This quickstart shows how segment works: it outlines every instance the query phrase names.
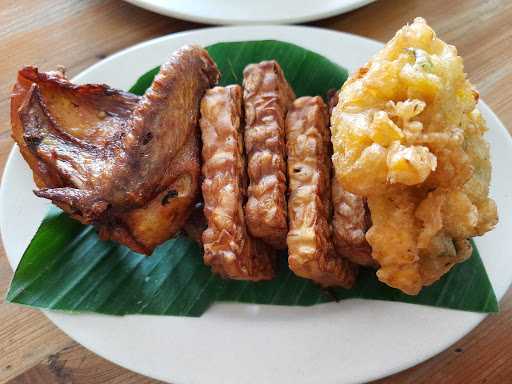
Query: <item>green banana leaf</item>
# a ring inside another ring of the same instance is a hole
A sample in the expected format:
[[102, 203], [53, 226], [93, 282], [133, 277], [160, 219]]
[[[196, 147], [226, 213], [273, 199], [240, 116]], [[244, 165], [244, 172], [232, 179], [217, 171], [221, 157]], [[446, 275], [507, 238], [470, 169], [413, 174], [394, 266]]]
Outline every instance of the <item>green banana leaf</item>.
[[[213, 274], [202, 262], [202, 252], [199, 245], [181, 234], [157, 248], [151, 257], [143, 256], [112, 242], [101, 241], [92, 227], [83, 225], [69, 217], [57, 208], [52, 207], [26, 250], [16, 271], [6, 301], [34, 307], [72, 312], [93, 312], [116, 315], [143, 314], [186, 316], [201, 316], [214, 302], [232, 302], [300, 306], [306, 306], [351, 298], [358, 298], [405, 302], [470, 311], [489, 313], [499, 311], [496, 297], [476, 248], [469, 260], [456, 266], [440, 280], [416, 296], [408, 296], [379, 282], [373, 270], [363, 269], [354, 288], [349, 290], [339, 288], [324, 290], [308, 280], [297, 277], [288, 269], [285, 252], [280, 257], [280, 272], [274, 280], [256, 283], [224, 280]], [[222, 72], [222, 85], [241, 83], [243, 69], [247, 64], [275, 58], [282, 66], [287, 78], [298, 95], [324, 95], [330, 89], [339, 87], [347, 78], [346, 70], [317, 54], [294, 45], [277, 41], [255, 41], [216, 44], [207, 48]], [[142, 76], [129, 91], [142, 95], [159, 69], [155, 68]]]

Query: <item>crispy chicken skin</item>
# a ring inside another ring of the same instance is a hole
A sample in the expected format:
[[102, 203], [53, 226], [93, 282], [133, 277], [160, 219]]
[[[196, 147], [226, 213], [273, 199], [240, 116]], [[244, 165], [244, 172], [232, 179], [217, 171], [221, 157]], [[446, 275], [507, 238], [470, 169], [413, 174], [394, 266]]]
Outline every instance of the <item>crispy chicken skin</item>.
[[202, 150], [203, 164], [202, 168], [203, 178], [202, 189], [204, 201], [204, 212], [208, 225], [202, 236], [205, 263], [221, 276], [233, 279], [258, 281], [272, 278], [274, 274], [274, 252], [260, 240], [251, 237], [247, 231], [243, 209], [246, 192], [245, 166], [241, 128], [242, 104], [242, 90], [240, 86], [234, 85], [227, 87], [216, 87], [207, 91], [201, 102], [201, 114], [200, 125], [203, 145]]
[[423, 19], [417, 18], [413, 23], [402, 28], [387, 45], [365, 65], [349, 78], [340, 91], [339, 102], [333, 112], [331, 125], [334, 150], [333, 160], [337, 178], [345, 189], [367, 199], [372, 223], [365, 237], [372, 248], [372, 256], [380, 265], [377, 275], [380, 281], [414, 296], [426, 285], [432, 284], [456, 264], [465, 260], [471, 255], [470, 237], [481, 235], [492, 229], [498, 220], [496, 205], [489, 195], [491, 168], [489, 146], [483, 136], [487, 129], [483, 118], [477, 108], [478, 95], [465, 75], [462, 59], [457, 53], [456, 48], [441, 41]]
[[332, 242], [329, 222], [330, 200], [330, 141], [328, 124], [329, 118], [327, 107], [321, 98], [317, 97], [302, 97], [294, 101], [287, 115], [286, 122], [286, 132], [288, 163], [289, 195], [288, 206], [289, 228], [287, 239], [289, 256], [288, 260], [290, 268], [298, 275], [312, 280], [325, 287], [334, 286], [351, 287], [355, 281], [357, 269], [350, 261], [336, 254]]
[[62, 72], [40, 73], [34, 66], [21, 69], [11, 99], [12, 135], [34, 173], [34, 179], [39, 189], [35, 195], [49, 199], [81, 222], [95, 225], [103, 239], [112, 239], [124, 244], [138, 252], [150, 254], [156, 246], [174, 235], [184, 223], [195, 200], [199, 187], [199, 145], [197, 135], [197, 123], [200, 99], [206, 90], [218, 81], [219, 72], [203, 48], [188, 45], [175, 52], [168, 62], [164, 64], [148, 92], [142, 97], [111, 89], [104, 85], [74, 85], [67, 80]]
[[108, 146], [110, 141], [117, 141], [124, 131], [126, 123], [139, 101], [139, 97], [124, 92], [111, 89], [103, 85], [74, 85], [65, 78], [62, 70], [45, 73], [40, 73], [36, 67], [25, 67], [20, 70], [11, 95], [11, 113], [12, 135], [17, 143], [24, 158], [34, 172], [35, 183], [40, 188], [56, 188], [77, 183], [81, 186], [87, 182], [84, 167], [93, 167], [97, 156], [88, 149]]
[[[371, 224], [370, 214], [364, 198], [345, 190], [335, 175], [335, 170], [333, 170], [333, 176], [331, 180], [333, 213], [332, 218], [332, 222], [333, 240], [336, 252], [340, 255], [347, 258], [358, 265], [375, 267], [377, 265], [371, 256], [372, 250], [365, 237], [367, 231]], [[328, 93], [329, 114], [338, 105], [338, 99], [339, 91], [333, 90]]]
[[247, 66], [244, 71], [244, 99], [246, 120], [245, 135], [245, 147], [247, 156], [249, 184], [248, 191], [248, 199], [245, 209], [246, 218], [249, 231], [254, 237], [258, 237], [274, 247], [280, 249], [286, 248], [287, 223], [286, 192], [285, 128], [284, 128], [286, 112], [295, 97], [293, 91], [287, 82], [278, 63], [274, 61], [265, 61], [258, 64], [252, 64]]
[[[137, 252], [150, 254], [153, 248], [174, 236], [184, 225], [191, 212], [200, 191], [200, 152], [199, 139], [196, 135], [192, 134], [172, 162], [172, 166], [168, 170], [168, 177], [169, 183], [164, 190], [153, 198], [144, 206], [126, 211], [120, 215], [117, 226], [105, 225], [99, 227], [100, 236], [105, 239], [112, 239], [123, 243], [125, 239], [132, 239], [145, 247]], [[135, 250], [135, 244], [126, 244]]]

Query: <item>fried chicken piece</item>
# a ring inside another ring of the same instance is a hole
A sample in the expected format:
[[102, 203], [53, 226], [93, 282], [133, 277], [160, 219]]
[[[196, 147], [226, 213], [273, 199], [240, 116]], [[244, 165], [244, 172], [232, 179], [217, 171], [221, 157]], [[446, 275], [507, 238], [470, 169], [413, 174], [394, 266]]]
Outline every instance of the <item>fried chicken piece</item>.
[[[111, 89], [103, 85], [73, 85], [65, 78], [63, 70], [42, 73], [35, 67], [24, 67], [19, 71], [17, 81], [13, 88], [11, 99], [11, 113], [12, 137], [17, 143], [24, 158], [34, 172], [34, 181], [39, 188], [56, 188], [68, 183], [86, 184], [86, 179], [79, 174], [75, 176], [75, 168], [86, 167], [95, 160], [94, 155], [86, 151], [80, 151], [80, 145], [87, 149], [93, 146], [102, 147], [120, 139], [121, 129], [139, 102], [139, 97], [128, 93]], [[52, 160], [52, 146], [55, 146], [55, 155], [63, 158], [60, 162], [60, 168], [55, 166], [56, 160]], [[71, 140], [70, 146], [66, 142], [60, 148], [57, 144]], [[65, 172], [64, 168], [69, 168], [70, 172]]]
[[74, 85], [67, 80], [62, 72], [40, 73], [34, 66], [21, 69], [11, 99], [11, 116], [13, 137], [19, 145], [22, 154], [34, 173], [34, 179], [39, 189], [35, 195], [49, 199], [82, 223], [95, 225], [103, 239], [112, 239], [124, 244], [138, 252], [150, 254], [156, 246], [174, 235], [184, 223], [195, 200], [199, 186], [199, 148], [197, 126], [200, 99], [205, 90], [217, 82], [219, 75], [217, 68], [204, 49], [193, 46], [186, 46], [175, 52], [167, 63], [163, 65], [151, 87], [142, 98], [101, 85]]
[[191, 212], [200, 192], [200, 154], [199, 137], [195, 134], [191, 134], [183, 147], [172, 161], [172, 165], [167, 172], [169, 183], [162, 192], [157, 195], [144, 206], [129, 210], [121, 214], [116, 226], [106, 225], [99, 227], [100, 238], [111, 239], [127, 244], [131, 249], [136, 249], [136, 244], [126, 242], [132, 239], [144, 246], [138, 252], [150, 254], [155, 247], [173, 237], [184, 225]]
[[205, 202], [201, 201], [196, 203], [193, 207], [189, 216], [183, 227], [184, 231], [189, 238], [202, 245], [202, 236], [203, 232], [207, 229], [207, 222], [203, 212], [204, 208], [204, 203]]
[[250, 236], [247, 231], [243, 209], [243, 203], [246, 195], [245, 166], [241, 128], [242, 102], [242, 90], [240, 86], [235, 85], [227, 87], [216, 87], [207, 91], [201, 102], [201, 116], [200, 123], [203, 145], [202, 151], [203, 161], [202, 169], [204, 180], [202, 184], [204, 203], [204, 212], [208, 225], [202, 236], [205, 263], [211, 266], [214, 271], [222, 276], [234, 279], [255, 281], [269, 279], [274, 276], [274, 252], [266, 244]]
[[[340, 255], [347, 258], [356, 264], [364, 266], [373, 267], [377, 266], [371, 255], [372, 250], [365, 238], [366, 233], [371, 224], [371, 220], [368, 208], [365, 199], [353, 193], [346, 191], [336, 177], [334, 169], [331, 181], [333, 211], [332, 222], [333, 240], [336, 252]], [[327, 95], [328, 99], [329, 112], [331, 115], [338, 102], [339, 91], [334, 90], [330, 90]]]
[[248, 228], [252, 236], [260, 238], [274, 247], [280, 249], [286, 248], [287, 223], [286, 190], [286, 172], [285, 118], [287, 110], [295, 97], [293, 91], [287, 82], [278, 63], [274, 61], [265, 61], [258, 64], [251, 64], [244, 69], [244, 97], [246, 121], [245, 134], [245, 146], [248, 163], [248, 175], [249, 179], [248, 196], [245, 212]]
[[441, 41], [423, 19], [417, 18], [413, 24], [403, 27], [384, 48], [344, 84], [340, 92], [340, 100], [333, 113], [331, 126], [335, 153], [333, 157], [337, 178], [346, 190], [366, 198], [370, 209], [372, 225], [365, 236], [372, 248], [372, 256], [380, 265], [377, 275], [380, 280], [411, 295], [417, 294], [423, 286], [434, 283], [455, 264], [467, 259], [471, 253], [471, 247], [467, 239], [487, 232], [498, 222], [495, 202], [488, 197], [491, 169], [488, 143], [484, 139], [485, 123], [477, 108], [478, 94], [465, 76], [462, 60], [455, 48]]
[[330, 174], [328, 113], [326, 105], [321, 98], [317, 97], [302, 97], [295, 100], [287, 114], [286, 126], [289, 190], [288, 210], [289, 216], [289, 230], [287, 238], [289, 256], [288, 260], [290, 268], [299, 276], [311, 279], [323, 286], [340, 286], [348, 288], [354, 285], [357, 269], [350, 261], [336, 254], [332, 242], [329, 222], [330, 200]]

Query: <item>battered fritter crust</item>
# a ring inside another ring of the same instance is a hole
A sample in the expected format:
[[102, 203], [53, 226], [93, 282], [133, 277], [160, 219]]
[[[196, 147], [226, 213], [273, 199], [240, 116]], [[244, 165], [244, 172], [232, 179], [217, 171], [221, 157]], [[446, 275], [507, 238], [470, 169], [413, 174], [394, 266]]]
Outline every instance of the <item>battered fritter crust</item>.
[[432, 284], [457, 263], [467, 259], [472, 252], [468, 239], [491, 230], [498, 221], [496, 204], [489, 196], [491, 169], [489, 146], [483, 135], [487, 128], [483, 118], [477, 107], [478, 95], [465, 75], [462, 59], [455, 48], [440, 40], [423, 19], [417, 18], [413, 23], [402, 28], [389, 43], [365, 65], [349, 78], [340, 91], [340, 100], [333, 112], [331, 129], [335, 153], [333, 157], [337, 178], [346, 190], [366, 198], [371, 214], [372, 224], [365, 237], [372, 248], [372, 256], [379, 264], [378, 279], [411, 295], [419, 293], [423, 286]]

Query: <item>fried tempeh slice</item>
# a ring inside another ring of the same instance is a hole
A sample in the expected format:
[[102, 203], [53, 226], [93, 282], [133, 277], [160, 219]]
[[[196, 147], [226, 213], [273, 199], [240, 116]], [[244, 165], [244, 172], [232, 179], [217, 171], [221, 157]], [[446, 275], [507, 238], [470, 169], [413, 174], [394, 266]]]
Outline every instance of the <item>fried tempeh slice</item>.
[[344, 257], [359, 265], [366, 266], [376, 267], [377, 265], [371, 255], [372, 250], [365, 237], [367, 231], [371, 224], [371, 220], [365, 199], [345, 190], [334, 176], [332, 179], [332, 193], [333, 215], [332, 222], [333, 240], [336, 251], [339, 255]]
[[328, 113], [326, 105], [320, 97], [302, 97], [294, 101], [288, 113], [286, 120], [289, 190], [288, 210], [289, 216], [289, 232], [287, 238], [289, 256], [288, 260], [290, 268], [299, 276], [311, 279], [323, 286], [340, 286], [348, 288], [354, 284], [357, 270], [356, 266], [346, 259], [336, 254], [332, 242], [329, 221], [330, 199], [330, 174]]
[[246, 119], [245, 136], [245, 147], [247, 156], [249, 184], [248, 191], [248, 200], [245, 208], [245, 212], [248, 228], [251, 235], [260, 238], [275, 248], [284, 249], [286, 245], [287, 223], [286, 192], [286, 169], [285, 118], [287, 110], [295, 97], [293, 91], [287, 82], [278, 63], [274, 61], [265, 61], [258, 64], [251, 64], [244, 69], [244, 98]]
[[209, 226], [202, 234], [205, 263], [211, 266], [214, 272], [228, 278], [255, 281], [273, 278], [274, 272], [274, 251], [260, 240], [252, 238], [247, 232], [243, 208], [246, 184], [245, 167], [241, 129], [242, 101], [242, 90], [240, 86], [235, 85], [227, 87], [216, 87], [207, 91], [201, 102], [201, 115], [200, 124], [203, 143], [202, 153], [203, 159], [202, 171], [204, 178], [202, 185], [204, 204], [204, 212]]
[[[332, 222], [332, 228], [333, 240], [336, 252], [340, 255], [359, 265], [376, 267], [377, 265], [371, 255], [372, 250], [365, 237], [366, 232], [371, 225], [371, 220], [368, 208], [365, 199], [345, 190], [335, 176], [333, 169], [333, 176], [331, 181], [333, 213]], [[330, 114], [338, 102], [339, 91], [330, 91], [327, 96]]]

